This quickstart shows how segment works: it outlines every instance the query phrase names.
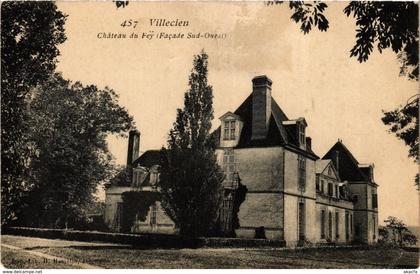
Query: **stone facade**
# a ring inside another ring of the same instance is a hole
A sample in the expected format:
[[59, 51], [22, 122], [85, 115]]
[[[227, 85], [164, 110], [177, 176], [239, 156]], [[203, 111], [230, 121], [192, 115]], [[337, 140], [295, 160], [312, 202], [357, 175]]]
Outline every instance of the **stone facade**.
[[[218, 137], [219, 143], [216, 152], [217, 160], [225, 174], [225, 196], [220, 213], [221, 230], [227, 235], [245, 238], [265, 237], [269, 239], [285, 241], [288, 247], [310, 243], [326, 244], [330, 243], [343, 244], [354, 242], [373, 243], [377, 241], [378, 229], [377, 185], [373, 179], [373, 165], [360, 165], [340, 140], [320, 159], [311, 149], [312, 139], [304, 134], [308, 125], [305, 118], [289, 119], [272, 97], [272, 81], [265, 76], [260, 76], [253, 79], [253, 92], [239, 107], [235, 112], [228, 112], [220, 117], [220, 127], [214, 132]], [[141, 232], [177, 233], [173, 223], [157, 203], [149, 213], [145, 222], [136, 222], [132, 231]], [[110, 186], [107, 190], [107, 207], [105, 216], [111, 228], [111, 221], [116, 219], [117, 205], [120, 201], [119, 195], [127, 189]], [[134, 168], [143, 168], [148, 172], [152, 172], [153, 159], [142, 154], [138, 159], [127, 163]], [[239, 211], [234, 213], [232, 204], [240, 188], [245, 192], [245, 198], [239, 205]], [[137, 138], [132, 137], [129, 147], [130, 155], [136, 155], [133, 145], [138, 149]], [[143, 190], [145, 185], [142, 179], [140, 184], [133, 181], [132, 187]], [[232, 222], [236, 216], [240, 224]]]

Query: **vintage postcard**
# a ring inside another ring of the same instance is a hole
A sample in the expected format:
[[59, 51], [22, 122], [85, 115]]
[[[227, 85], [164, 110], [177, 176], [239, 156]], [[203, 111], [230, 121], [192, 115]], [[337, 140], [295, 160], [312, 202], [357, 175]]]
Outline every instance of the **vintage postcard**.
[[419, 259], [418, 120], [419, 114], [418, 75], [418, 2], [307, 1], [3, 1], [1, 7], [1, 259], [4, 274], [31, 269], [36, 273], [56, 269], [351, 269], [393, 269], [398, 273], [417, 273]]

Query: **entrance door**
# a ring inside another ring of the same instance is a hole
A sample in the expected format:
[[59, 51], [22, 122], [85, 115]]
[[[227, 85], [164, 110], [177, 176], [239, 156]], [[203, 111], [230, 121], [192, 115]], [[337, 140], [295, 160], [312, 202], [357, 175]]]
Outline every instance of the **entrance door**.
[[305, 206], [304, 202], [300, 202], [299, 204], [298, 211], [298, 230], [299, 240], [301, 240], [301, 241], [305, 239]]

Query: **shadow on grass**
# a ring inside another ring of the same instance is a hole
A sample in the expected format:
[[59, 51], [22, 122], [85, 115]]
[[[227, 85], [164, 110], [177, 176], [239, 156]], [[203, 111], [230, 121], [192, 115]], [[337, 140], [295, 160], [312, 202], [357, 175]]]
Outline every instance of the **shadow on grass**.
[[91, 245], [75, 245], [55, 246], [51, 246], [47, 245], [45, 246], [35, 246], [23, 248], [25, 250], [49, 249], [70, 249], [68, 248], [79, 250], [133, 250], [155, 250], [159, 249], [172, 250], [177, 250], [186, 249], [184, 248], [171, 248], [156, 246], [142, 246], [120, 245], [97, 245], [99, 246]]

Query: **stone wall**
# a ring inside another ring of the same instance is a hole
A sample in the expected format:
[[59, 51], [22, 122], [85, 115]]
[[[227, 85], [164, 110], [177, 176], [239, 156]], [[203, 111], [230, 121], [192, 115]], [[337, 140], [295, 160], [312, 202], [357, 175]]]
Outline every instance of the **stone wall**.
[[105, 209], [104, 216], [104, 220], [108, 227], [111, 228], [116, 214], [117, 208], [118, 203], [122, 203], [122, 198], [121, 196], [123, 192], [136, 190], [135, 189], [130, 187], [126, 187], [112, 186], [106, 190]]
[[[241, 205], [238, 214], [240, 228], [235, 231], [238, 237], [248, 237], [253, 238], [255, 235], [255, 230], [260, 227], [264, 227], [267, 239], [282, 239], [283, 235], [283, 204], [281, 191], [282, 187], [283, 148], [279, 147], [271, 147], [269, 148], [255, 148], [235, 149], [234, 152], [237, 171], [242, 184], [246, 186], [248, 191], [245, 200]], [[223, 158], [223, 150], [217, 150], [219, 164], [222, 164]]]
[[279, 147], [271, 147], [269, 148], [255, 148], [235, 149], [234, 151], [236, 166], [236, 170], [238, 173], [242, 184], [246, 185], [248, 192], [259, 191], [265, 192], [280, 191], [282, 188], [283, 171], [282, 173], [283, 159], [283, 148]]
[[264, 227], [265, 233], [267, 239], [275, 239], [279, 240], [283, 239], [283, 201], [282, 199], [283, 195], [279, 193], [248, 193], [245, 200], [242, 204], [238, 213], [240, 228], [234, 231], [238, 237], [253, 238], [255, 237], [255, 230], [260, 227]]
[[[342, 200], [338, 201], [328, 201], [332, 199], [331, 198], [320, 196], [317, 198], [316, 211], [316, 232], [316, 241], [322, 243], [326, 243], [329, 230], [329, 211], [332, 215], [332, 238], [330, 238], [331, 242], [342, 244], [346, 243], [350, 243], [353, 241], [354, 233], [354, 218], [353, 205], [351, 202]], [[325, 229], [325, 237], [323, 240], [321, 237], [321, 212], [323, 209], [325, 212], [325, 221], [324, 225]], [[346, 211], [348, 214], [348, 239], [346, 236]], [[336, 213], [338, 213], [338, 234], [336, 228]]]
[[376, 186], [371, 185], [367, 182], [350, 182], [349, 185], [350, 192], [354, 195], [357, 195], [357, 203], [354, 204], [355, 212], [354, 211], [355, 221], [355, 240], [359, 242], [366, 243], [373, 243], [377, 242], [378, 238], [378, 210], [372, 208], [372, 194], [376, 194], [377, 192]]
[[[172, 220], [166, 215], [161, 206], [159, 201], [157, 204], [157, 217], [156, 215], [157, 224], [154, 226], [151, 225], [151, 207], [150, 207], [145, 222], [135, 221], [131, 232], [142, 233], [159, 233], [172, 234], [176, 233], [174, 224]], [[138, 188], [124, 187], [113, 186], [106, 190], [105, 212], [104, 217], [105, 222], [111, 230], [114, 221], [117, 210], [118, 203], [122, 203], [122, 193], [129, 191], [133, 191], [138, 190]]]

